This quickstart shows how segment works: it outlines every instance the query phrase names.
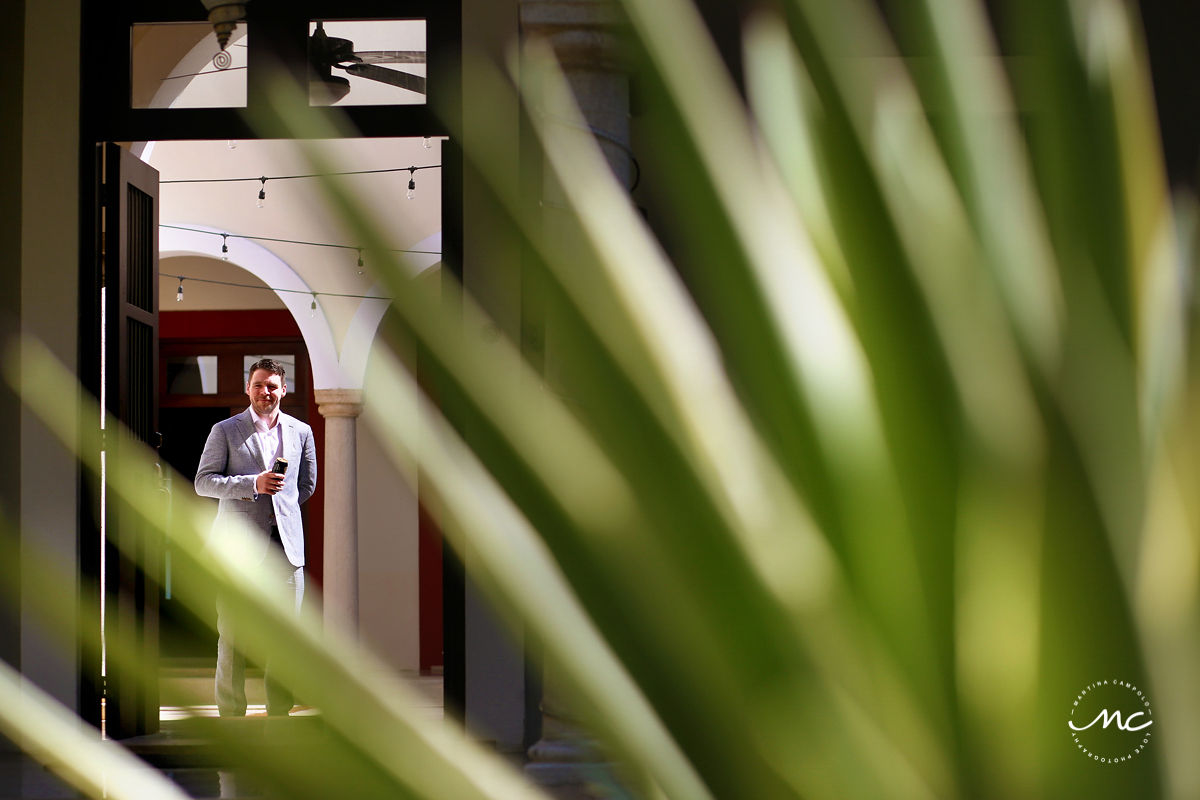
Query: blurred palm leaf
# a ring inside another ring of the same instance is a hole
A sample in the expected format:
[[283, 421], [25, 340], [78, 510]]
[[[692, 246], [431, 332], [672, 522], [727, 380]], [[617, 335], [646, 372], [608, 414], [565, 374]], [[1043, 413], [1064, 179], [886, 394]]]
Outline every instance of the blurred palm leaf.
[[[147, 526], [150, 536], [163, 537], [172, 544], [174, 584], [180, 599], [199, 613], [211, 607], [216, 591], [239, 621], [247, 656], [263, 664], [267, 653], [278, 654], [280, 680], [306, 701], [323, 709], [321, 730], [314, 735], [297, 726], [287, 730], [293, 740], [234, 738], [244, 731], [223, 725], [205, 732], [218, 744], [224, 744], [235, 763], [272, 780], [278, 793], [318, 796], [346, 785], [370, 797], [537, 797], [537, 792], [521, 783], [500, 759], [464, 738], [460, 731], [424, 720], [409, 689], [371, 655], [336, 629], [323, 630], [309, 608], [297, 619], [281, 581], [263, 580], [264, 575], [281, 567], [274, 558], [259, 566], [242, 554], [256, 551], [250, 530], [238, 524], [212, 530], [208, 511], [196, 497], [178, 496], [168, 505], [151, 476], [153, 454], [127, 441], [119, 451], [120, 461], [107, 470], [112, 501], [122, 503]], [[68, 422], [76, 419], [75, 398], [48, 389], [69, 379], [68, 373], [36, 342], [25, 342], [20, 352], [11, 351], [6, 364], [24, 364], [19, 377], [13, 368], [5, 373], [30, 404], [65, 445], [76, 447], [87, 468], [100, 473], [99, 430], [77, 430]], [[136, 654], [118, 651], [112, 656], [136, 667]], [[119, 431], [117, 421], [109, 419], [106, 428]], [[100, 418], [93, 406], [84, 418]]]
[[[1197, 396], [1184, 275], [1134, 23], [1116, 0], [1014, 3], [1014, 33], [1027, 56], [1009, 76], [979, 3], [925, 0], [898, 9], [899, 48], [870, 3], [791, 0], [745, 29], [746, 101], [726, 75], [693, 8], [680, 0], [624, 0], [630, 42], [648, 111], [639, 153], [672, 192], [649, 227], [605, 164], [550, 54], [533, 45], [511, 67], [548, 174], [565, 201], [562, 211], [531, 210], [497, 165], [505, 162], [485, 131], [461, 130], [465, 151], [528, 252], [529, 275], [542, 292], [547, 355], [527, 364], [517, 343], [480, 341], [488, 300], [407, 280], [399, 263], [378, 266], [396, 310], [385, 333], [399, 354], [414, 340], [439, 394], [435, 407], [392, 358], [378, 368], [388, 402], [367, 414], [400, 466], [412, 459], [437, 495], [443, 527], [499, 610], [542, 642], [554, 681], [642, 797], [1193, 796], [1200, 785], [1187, 745], [1197, 739], [1196, 707], [1198, 514], [1194, 503]], [[219, 583], [261, 624], [262, 641], [297, 654], [286, 681], [321, 709], [344, 757], [337, 779], [368, 793], [447, 797], [518, 795], [523, 784], [468, 744], [427, 734], [404, 712], [402, 686], [364, 681], [355, 648], [297, 624], [229, 558], [205, 548], [194, 522], [162, 523], [200, 581]], [[1131, 763], [1102, 769], [1075, 752], [1063, 723], [1075, 692], [1100, 677], [1147, 685], [1159, 710], [1154, 746]], [[329, 197], [365, 248], [389, 253], [368, 211], [334, 180]], [[496, 111], [511, 85], [467, 55], [469, 102]], [[50, 421], [75, 417], [29, 384], [24, 393]], [[118, 489], [150, 519], [153, 503], [135, 479], [119, 479]], [[259, 123], [322, 137], [312, 119], [293, 117]], [[897, 52], [928, 53], [918, 75]]]
[[82, 727], [79, 719], [8, 665], [0, 660], [0, 731], [19, 747], [88, 796], [135, 800], [152, 797], [167, 800], [181, 800], [188, 796], [168, 779], [142, 762], [115, 743], [99, 741]]

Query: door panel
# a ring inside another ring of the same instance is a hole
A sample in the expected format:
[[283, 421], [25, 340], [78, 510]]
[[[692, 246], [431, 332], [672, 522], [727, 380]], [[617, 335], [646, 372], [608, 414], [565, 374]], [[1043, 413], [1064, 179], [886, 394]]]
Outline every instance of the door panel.
[[[109, 143], [104, 150], [104, 190], [105, 376], [106, 410], [122, 422], [128, 434], [109, 431], [105, 441], [108, 471], [136, 469], [122, 454], [134, 442], [157, 446], [158, 173], [124, 149]], [[158, 585], [152, 574], [161, 556], [157, 541], [109, 491], [106, 506], [106, 587], [104, 636], [106, 645], [105, 717], [107, 734], [112, 738], [124, 738], [158, 731]], [[159, 472], [143, 470], [142, 480], [158, 483]]]

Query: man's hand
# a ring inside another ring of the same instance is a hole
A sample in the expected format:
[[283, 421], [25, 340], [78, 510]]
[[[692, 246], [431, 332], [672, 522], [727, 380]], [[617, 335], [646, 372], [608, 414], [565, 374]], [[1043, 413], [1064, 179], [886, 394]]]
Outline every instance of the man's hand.
[[258, 494], [274, 495], [282, 489], [285, 477], [283, 474], [268, 471], [264, 471], [256, 477], [255, 488]]

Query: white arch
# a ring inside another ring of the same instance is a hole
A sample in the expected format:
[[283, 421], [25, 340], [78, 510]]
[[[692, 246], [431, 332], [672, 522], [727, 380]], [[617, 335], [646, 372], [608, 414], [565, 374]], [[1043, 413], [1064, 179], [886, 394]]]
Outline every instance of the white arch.
[[[347, 331], [339, 360], [345, 376], [358, 387], [362, 386], [365, 379], [368, 358], [376, 333], [388, 306], [387, 301], [363, 299], [359, 305]], [[438, 232], [415, 244], [411, 249], [425, 252], [404, 254], [404, 261], [413, 276], [418, 275], [438, 263], [441, 259], [442, 233]], [[366, 294], [383, 296], [386, 288], [377, 282]]]
[[[227, 254], [229, 262], [254, 275], [272, 288], [296, 321], [308, 350], [315, 388], [362, 388], [362, 374], [351, 382], [342, 370], [331, 329], [318, 301], [316, 311], [312, 312], [313, 290], [289, 265], [269, 250], [250, 240], [238, 240], [237, 247]], [[184, 255], [219, 257], [218, 236], [228, 232], [196, 224], [183, 226], [190, 230], [171, 227], [160, 227], [159, 251], [162, 258]]]
[[[222, 81], [219, 92], [234, 106], [244, 105], [246, 92], [244, 76], [237, 71], [205, 70], [212, 59], [215, 40], [206, 34], [175, 65], [171, 71], [186, 76], [163, 81], [149, 102], [148, 108], [172, 108], [179, 97], [199, 78], [208, 82]], [[130, 150], [146, 163], [150, 163], [155, 145], [154, 141], [130, 143]], [[235, 53], [237, 47], [244, 46], [243, 40], [247, 34], [246, 25], [241, 25], [234, 29], [227, 47], [229, 53]], [[244, 60], [245, 55], [238, 55], [238, 60]]]
[[[370, 350], [388, 305], [385, 299], [364, 298], [360, 300], [345, 336], [341, 352], [337, 352], [332, 331], [318, 300], [315, 314], [312, 308], [314, 297], [313, 290], [284, 260], [252, 240], [239, 239], [226, 260], [254, 275], [274, 290], [296, 321], [309, 353], [315, 389], [363, 389]], [[160, 228], [160, 258], [184, 255], [215, 257], [219, 251], [215, 237], [229, 232], [203, 225], [194, 224]], [[414, 245], [412, 249], [430, 252], [405, 254], [405, 260], [414, 277], [440, 261], [442, 236], [439, 232]], [[377, 283], [365, 294], [382, 296], [384, 287]]]
[[[178, 99], [196, 80], [203, 80], [217, 96], [225, 99], [229, 106], [236, 107], [245, 105], [246, 87], [245, 75], [239, 70], [221, 70], [209, 67], [217, 48], [215, 37], [204, 35], [172, 68], [173, 73], [186, 76], [163, 81], [149, 103], [148, 108], [164, 108], [175, 107]], [[226, 50], [240, 62], [244, 62], [246, 56], [236, 48], [244, 48], [243, 40], [247, 33], [247, 26], [239, 25], [232, 33]], [[238, 63], [238, 68], [244, 67], [244, 63]]]

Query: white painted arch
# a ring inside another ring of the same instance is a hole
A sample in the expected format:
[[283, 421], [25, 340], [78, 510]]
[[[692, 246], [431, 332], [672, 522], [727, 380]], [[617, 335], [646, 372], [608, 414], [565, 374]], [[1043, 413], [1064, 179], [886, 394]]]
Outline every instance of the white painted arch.
[[[252, 240], [239, 240], [236, 252], [226, 253], [228, 262], [252, 274], [272, 289], [292, 315], [300, 330], [308, 351], [315, 389], [362, 389], [371, 348], [388, 304], [379, 284], [374, 285], [359, 302], [339, 353], [331, 328], [320, 301], [320, 293], [312, 288], [287, 262]], [[177, 227], [160, 227], [159, 258], [188, 255], [217, 258], [219, 237], [230, 232], [199, 224], [184, 224]], [[431, 252], [409, 254], [405, 261], [414, 276], [438, 263], [442, 237], [440, 232], [416, 244], [413, 249]]]

